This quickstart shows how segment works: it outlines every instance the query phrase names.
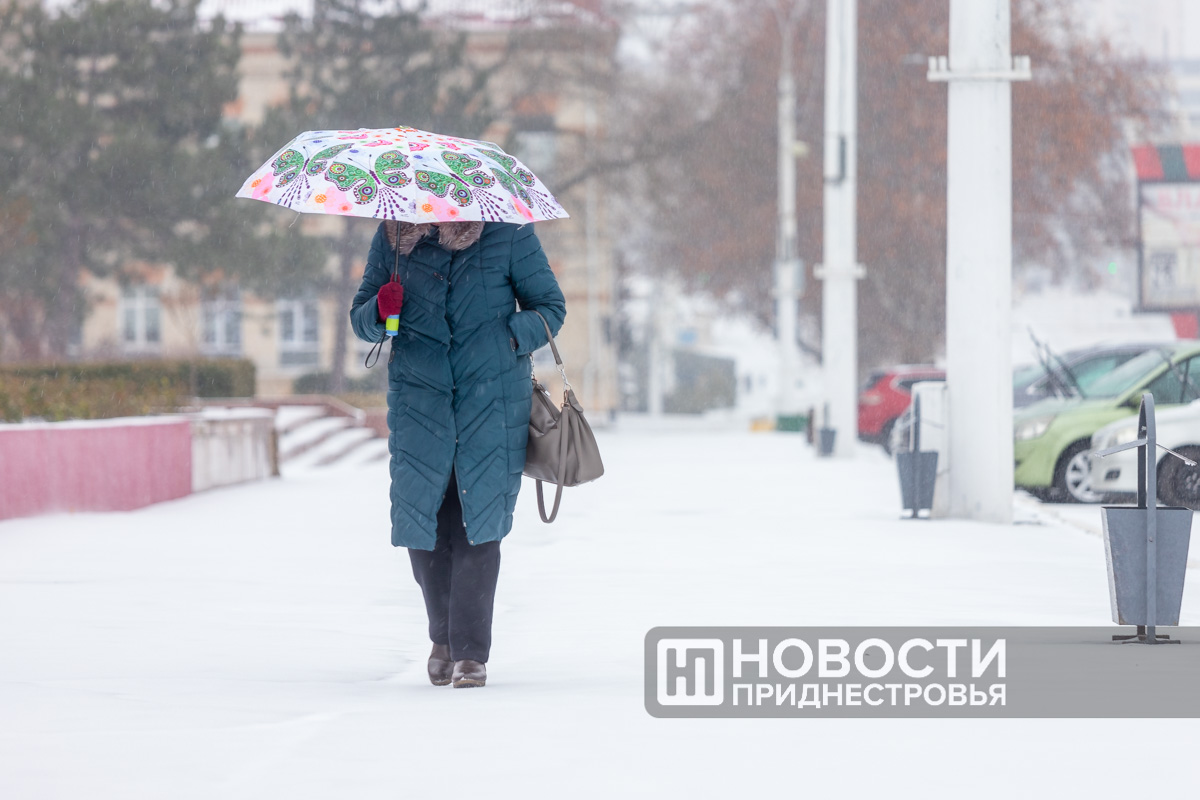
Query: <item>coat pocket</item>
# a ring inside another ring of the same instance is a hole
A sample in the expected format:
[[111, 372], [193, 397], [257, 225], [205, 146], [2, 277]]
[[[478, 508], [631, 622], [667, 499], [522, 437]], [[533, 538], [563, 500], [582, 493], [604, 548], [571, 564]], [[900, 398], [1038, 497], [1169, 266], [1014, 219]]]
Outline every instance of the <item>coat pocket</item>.
[[517, 355], [515, 339], [510, 332], [505, 317], [495, 320], [489, 333], [497, 352], [498, 364], [502, 367], [501, 372], [506, 372], [517, 364], [521, 358]]

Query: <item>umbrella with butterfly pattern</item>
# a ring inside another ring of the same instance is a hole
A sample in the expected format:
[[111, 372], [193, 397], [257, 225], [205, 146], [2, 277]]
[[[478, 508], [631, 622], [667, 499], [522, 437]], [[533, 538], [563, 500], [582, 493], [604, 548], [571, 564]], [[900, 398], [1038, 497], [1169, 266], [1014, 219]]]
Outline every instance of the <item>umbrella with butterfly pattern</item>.
[[292, 140], [246, 180], [236, 196], [266, 201], [301, 212], [400, 220], [409, 222], [494, 221], [520, 224], [569, 216], [536, 176], [518, 160], [490, 142], [447, 136], [407, 127], [381, 129], [308, 131]]

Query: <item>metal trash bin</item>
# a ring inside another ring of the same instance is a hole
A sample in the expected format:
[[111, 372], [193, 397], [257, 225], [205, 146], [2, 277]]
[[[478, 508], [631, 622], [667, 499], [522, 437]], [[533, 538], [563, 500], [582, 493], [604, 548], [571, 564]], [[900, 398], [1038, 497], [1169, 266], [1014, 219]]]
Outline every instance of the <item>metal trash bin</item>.
[[934, 451], [921, 451], [921, 427], [922, 423], [921, 396], [917, 394], [912, 401], [910, 435], [910, 450], [896, 452], [896, 462], [900, 483], [903, 508], [911, 512], [908, 518], [915, 519], [920, 517], [919, 511], [932, 511], [937, 474], [938, 453]]
[[[830, 457], [834, 453], [836, 438], [836, 429], [829, 427], [830, 413], [829, 403], [825, 403], [823, 409], [823, 413], [820, 418], [820, 427], [816, 429], [817, 454], [821, 457]], [[814, 416], [810, 415], [809, 424], [810, 432], [817, 423]]]
[[[1137, 625], [1136, 634], [1113, 636], [1114, 640], [1151, 644], [1179, 642], [1156, 632], [1157, 625], [1178, 625], [1186, 572], [1192, 516], [1190, 508], [1157, 508], [1157, 447], [1154, 398], [1151, 392], [1142, 394], [1138, 424], [1138, 440], [1092, 452], [1095, 459], [1134, 448], [1138, 450], [1139, 470], [1138, 505], [1134, 507], [1103, 507], [1102, 514], [1110, 603], [1113, 621], [1120, 625]], [[1199, 465], [1185, 456], [1163, 447], [1168, 453], [1194, 469]]]
[[938, 453], [927, 451], [896, 453], [896, 459], [900, 483], [903, 509], [911, 511], [910, 518], [918, 518], [920, 510], [932, 510], [937, 473]]
[[831, 428], [821, 427], [818, 432], [818, 454], [823, 457], [827, 457], [832, 455], [834, 450], [836, 435], [836, 430]]
[[[1127, 507], [1103, 507], [1102, 517], [1112, 621], [1119, 625], [1148, 625], [1147, 606], [1147, 567], [1146, 518], [1149, 508]], [[1193, 513], [1191, 509], [1159, 507], [1155, 510], [1156, 544], [1156, 617], [1154, 625], [1178, 626], [1184, 587]]]

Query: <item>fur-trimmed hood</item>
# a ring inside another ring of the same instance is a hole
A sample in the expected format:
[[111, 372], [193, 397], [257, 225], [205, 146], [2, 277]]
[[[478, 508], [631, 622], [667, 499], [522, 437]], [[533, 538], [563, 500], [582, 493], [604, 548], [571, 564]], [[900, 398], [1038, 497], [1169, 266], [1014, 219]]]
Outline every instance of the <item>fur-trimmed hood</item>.
[[[483, 221], [467, 221], [463, 222], [443, 222], [437, 224], [439, 245], [447, 250], [456, 251], [466, 249], [479, 240], [484, 226]], [[387, 237], [392, 247], [398, 250], [401, 255], [408, 255], [420, 240], [432, 231], [435, 226], [431, 223], [414, 223], [389, 220], [384, 223]]]

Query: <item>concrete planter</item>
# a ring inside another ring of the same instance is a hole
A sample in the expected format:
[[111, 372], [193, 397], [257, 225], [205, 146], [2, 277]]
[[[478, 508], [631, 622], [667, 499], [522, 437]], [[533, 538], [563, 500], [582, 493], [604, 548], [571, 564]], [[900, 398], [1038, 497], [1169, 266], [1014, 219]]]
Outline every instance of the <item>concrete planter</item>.
[[[1103, 507], [1102, 514], [1112, 620], [1119, 625], [1147, 625], [1147, 515], [1150, 509], [1134, 507]], [[1184, 508], [1160, 508], [1155, 509], [1156, 541], [1156, 611], [1154, 625], [1178, 626], [1190, 538], [1192, 510]]]

